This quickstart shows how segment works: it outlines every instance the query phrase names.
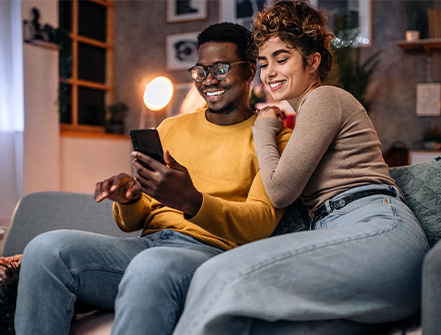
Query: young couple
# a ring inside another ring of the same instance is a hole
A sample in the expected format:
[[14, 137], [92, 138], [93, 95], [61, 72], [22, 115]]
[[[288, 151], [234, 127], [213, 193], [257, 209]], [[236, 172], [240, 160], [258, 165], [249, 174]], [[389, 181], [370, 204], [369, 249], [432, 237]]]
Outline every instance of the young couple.
[[[124, 173], [96, 184], [95, 199], [99, 202], [106, 198], [114, 200], [114, 216], [119, 227], [126, 231], [142, 230], [140, 238], [123, 239], [73, 231], [54, 231], [38, 236], [25, 249], [21, 269], [15, 325], [17, 334], [68, 334], [76, 300], [116, 311], [112, 334], [284, 334], [363, 334], [372, 331], [376, 324], [405, 318], [416, 312], [419, 306], [420, 268], [427, 243], [419, 224], [406, 205], [383, 160], [377, 135], [362, 105], [343, 89], [322, 85], [333, 63], [329, 45], [332, 36], [326, 29], [325, 16], [304, 2], [281, 1], [259, 14], [252, 34], [236, 24], [222, 23], [208, 27], [198, 36], [198, 62], [189, 72], [208, 107], [204, 110], [164, 120], [158, 129], [165, 152], [165, 166], [138, 152], [133, 152], [136, 179]], [[249, 107], [248, 94], [256, 69], [255, 44], [258, 48], [257, 59], [261, 68], [261, 79], [276, 100], [287, 100], [298, 114], [292, 136], [280, 121], [280, 110], [269, 106], [255, 113]], [[278, 223], [285, 207], [298, 198], [308, 207], [311, 218], [311, 230], [268, 238]]]

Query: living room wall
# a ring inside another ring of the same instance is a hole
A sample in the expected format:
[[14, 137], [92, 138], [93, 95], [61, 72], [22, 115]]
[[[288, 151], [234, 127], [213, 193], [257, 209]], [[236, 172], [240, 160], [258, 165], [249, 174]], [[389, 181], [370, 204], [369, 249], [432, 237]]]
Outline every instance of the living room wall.
[[[380, 64], [368, 90], [369, 112], [385, 151], [395, 140], [403, 140], [411, 149], [417, 149], [421, 145], [416, 141], [421, 138], [424, 129], [429, 126], [437, 126], [441, 128], [441, 117], [425, 118], [416, 116], [415, 110], [416, 102], [416, 84], [426, 82], [426, 56], [424, 52], [410, 53], [404, 52], [395, 42], [405, 38], [405, 25], [402, 13], [402, 4], [404, 0], [372, 0], [372, 45], [363, 49], [362, 57], [367, 57], [380, 49]], [[166, 1], [115, 1], [115, 88], [116, 100], [124, 101], [129, 105], [130, 111], [127, 122], [129, 129], [138, 127], [140, 114], [143, 109], [142, 96], [146, 83], [156, 75], [168, 75], [174, 83], [191, 83], [189, 76], [186, 70], [168, 71], [166, 65], [165, 43], [167, 35], [199, 31], [210, 24], [217, 22], [219, 17], [218, 0], [208, 0], [208, 16], [206, 20], [175, 23], [166, 23]], [[434, 82], [441, 82], [441, 51], [435, 51], [432, 56], [432, 77]], [[167, 115], [163, 113], [157, 115], [158, 122]], [[433, 1], [441, 6], [441, 0]]]

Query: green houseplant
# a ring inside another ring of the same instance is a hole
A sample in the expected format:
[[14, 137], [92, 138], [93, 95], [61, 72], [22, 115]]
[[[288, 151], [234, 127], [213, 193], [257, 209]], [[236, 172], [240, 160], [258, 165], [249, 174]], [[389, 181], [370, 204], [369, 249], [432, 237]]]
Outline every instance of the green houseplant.
[[404, 16], [406, 27], [406, 41], [414, 41], [419, 39], [421, 31], [426, 23], [427, 15], [427, 2], [423, 0], [409, 0], [403, 2], [403, 8]]
[[107, 106], [106, 125], [106, 132], [116, 134], [124, 134], [124, 123], [126, 115], [127, 115], [128, 107], [125, 103], [121, 102], [117, 102], [117, 103]]

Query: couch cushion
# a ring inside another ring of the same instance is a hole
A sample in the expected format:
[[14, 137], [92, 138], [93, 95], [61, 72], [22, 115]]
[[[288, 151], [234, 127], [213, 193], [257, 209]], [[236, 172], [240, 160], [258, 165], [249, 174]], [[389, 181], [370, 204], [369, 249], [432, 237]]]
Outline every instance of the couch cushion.
[[420, 223], [427, 237], [430, 246], [433, 246], [441, 237], [441, 157], [436, 158], [438, 159], [429, 162], [408, 166], [390, 168], [390, 174], [404, 194], [406, 198], [406, 202], [410, 209], [414, 212]]
[[[441, 158], [429, 162], [408, 166], [394, 167], [389, 169], [390, 174], [395, 180], [397, 184], [403, 192], [406, 198], [406, 202], [410, 209], [414, 212], [420, 223], [428, 239], [430, 246], [433, 246], [441, 237]], [[294, 203], [287, 207], [286, 211], [279, 224], [273, 233], [272, 236], [309, 229], [309, 218], [306, 210], [298, 199]]]

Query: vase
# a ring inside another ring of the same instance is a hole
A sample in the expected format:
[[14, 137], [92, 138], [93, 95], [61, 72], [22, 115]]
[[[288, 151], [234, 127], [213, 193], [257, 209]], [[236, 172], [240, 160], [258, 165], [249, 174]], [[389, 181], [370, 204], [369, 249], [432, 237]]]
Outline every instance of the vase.
[[411, 42], [418, 41], [420, 37], [420, 31], [414, 30], [407, 30], [405, 36], [406, 36], [406, 40], [407, 42]]

